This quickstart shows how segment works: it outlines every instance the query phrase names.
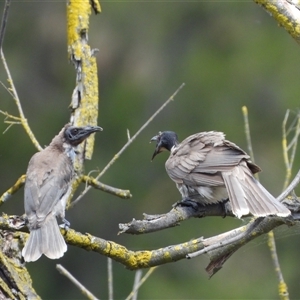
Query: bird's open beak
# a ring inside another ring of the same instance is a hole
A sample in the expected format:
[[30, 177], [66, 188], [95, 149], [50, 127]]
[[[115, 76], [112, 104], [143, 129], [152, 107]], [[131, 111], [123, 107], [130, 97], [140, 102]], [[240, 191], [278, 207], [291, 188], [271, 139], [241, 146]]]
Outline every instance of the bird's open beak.
[[158, 137], [160, 136], [157, 135], [153, 137], [152, 137], [150, 141], [150, 143], [154, 141], [158, 141]]
[[154, 141], [158, 142], [157, 143], [155, 150], [152, 157], [151, 161], [153, 161], [154, 158], [160, 151], [159, 141], [158, 143], [159, 139], [159, 135], [155, 135], [157, 136], [152, 137], [150, 141], [150, 143]]

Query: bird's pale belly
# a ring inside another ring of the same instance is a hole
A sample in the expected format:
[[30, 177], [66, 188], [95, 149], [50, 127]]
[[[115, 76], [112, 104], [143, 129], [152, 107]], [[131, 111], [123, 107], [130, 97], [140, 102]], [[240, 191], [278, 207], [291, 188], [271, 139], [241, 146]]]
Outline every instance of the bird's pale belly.
[[226, 189], [225, 186], [214, 187], [204, 186], [188, 186], [184, 184], [180, 184], [176, 183], [177, 187], [181, 194], [183, 199], [188, 199], [193, 200], [199, 202], [203, 204], [210, 204], [224, 201], [224, 200], [228, 199], [228, 194]]

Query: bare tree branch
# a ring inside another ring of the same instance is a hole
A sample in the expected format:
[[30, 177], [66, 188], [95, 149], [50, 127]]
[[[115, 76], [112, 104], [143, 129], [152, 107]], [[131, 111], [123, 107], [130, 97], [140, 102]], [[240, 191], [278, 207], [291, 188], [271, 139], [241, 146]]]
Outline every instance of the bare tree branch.
[[[168, 212], [164, 214], [158, 215], [152, 215], [144, 214], [144, 220], [139, 220], [133, 219], [131, 222], [119, 224], [119, 234], [125, 233], [138, 235], [139, 234], [144, 234], [158, 231], [180, 225], [181, 222], [186, 220], [190, 218], [201, 218], [211, 216], [217, 216], [224, 217], [225, 215], [228, 217], [235, 217], [231, 210], [230, 202], [229, 201], [224, 204], [220, 204], [202, 205], [199, 203], [195, 203], [195, 206], [187, 206], [177, 205]], [[293, 220], [299, 220], [300, 206], [300, 200], [297, 198], [290, 198], [292, 197], [285, 198], [283, 202], [281, 195], [276, 199], [280, 199], [288, 208], [292, 212]], [[295, 182], [300, 180], [300, 170], [299, 172], [294, 180]], [[293, 181], [290, 186], [294, 186]]]
[[272, 15], [272, 16], [279, 24], [281, 26], [300, 44], [300, 12], [299, 7], [300, 9], [300, 4], [298, 0], [254, 0], [254, 2], [260, 5], [265, 8], [268, 13]]

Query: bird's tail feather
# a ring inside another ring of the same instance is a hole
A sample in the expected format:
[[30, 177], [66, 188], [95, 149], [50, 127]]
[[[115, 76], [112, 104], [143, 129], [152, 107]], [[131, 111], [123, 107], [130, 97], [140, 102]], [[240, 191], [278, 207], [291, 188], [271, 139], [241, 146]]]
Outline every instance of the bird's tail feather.
[[40, 258], [40, 257], [42, 254], [42, 250], [41, 239], [42, 241], [41, 232], [41, 228], [37, 228], [39, 229], [32, 230], [27, 241], [26, 242], [25, 246], [22, 251], [22, 255], [24, 258], [24, 259], [26, 262], [35, 261]]
[[61, 234], [55, 217], [51, 215], [40, 228], [34, 229], [31, 230], [30, 235], [22, 251], [22, 254], [26, 262], [35, 261], [40, 258], [42, 254], [46, 255], [49, 259], [56, 259], [62, 257], [64, 253], [67, 249], [67, 246]]
[[252, 173], [247, 166], [242, 163], [229, 172], [222, 172], [222, 174], [228, 193], [233, 212], [239, 219], [242, 215], [246, 215], [250, 213], [255, 216], [260, 216], [275, 215], [284, 217], [289, 215], [290, 211], [281, 203], [274, 198], [253, 176]]

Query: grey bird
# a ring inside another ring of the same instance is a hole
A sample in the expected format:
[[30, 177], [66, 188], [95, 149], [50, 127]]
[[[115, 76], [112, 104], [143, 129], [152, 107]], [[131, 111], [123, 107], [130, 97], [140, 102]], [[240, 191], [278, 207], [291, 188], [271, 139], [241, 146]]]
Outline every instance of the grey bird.
[[191, 200], [206, 205], [225, 201], [229, 198], [233, 214], [239, 218], [245, 215], [251, 214], [255, 216], [260, 216], [275, 215], [284, 217], [289, 215], [290, 211], [281, 203], [274, 198], [252, 175], [262, 170], [257, 165], [251, 162], [249, 155], [235, 144], [225, 139], [224, 133], [212, 131], [208, 132], [201, 132], [190, 136], [180, 143], [176, 133], [171, 131], [164, 131], [153, 137], [150, 141], [156, 141], [156, 147], [152, 159], [158, 154], [166, 150], [170, 151], [170, 155], [165, 165], [169, 177], [176, 183], [177, 187], [181, 194], [183, 203]]
[[22, 251], [22, 255], [26, 262], [35, 261], [40, 258], [42, 254], [46, 255], [49, 259], [56, 259], [62, 257], [67, 250], [67, 246], [61, 233], [57, 222], [56, 217], [60, 217], [66, 226], [70, 224], [65, 219], [65, 208], [67, 200], [71, 192], [71, 182], [74, 175], [74, 168], [73, 163], [76, 153], [76, 146], [85, 140], [92, 133], [103, 130], [101, 127], [96, 126], [74, 127], [67, 123], [63, 128], [53, 139], [49, 145], [41, 151], [33, 155], [29, 163], [26, 175], [24, 204], [25, 208], [25, 212], [28, 219], [28, 227], [30, 231], [30, 235]]

